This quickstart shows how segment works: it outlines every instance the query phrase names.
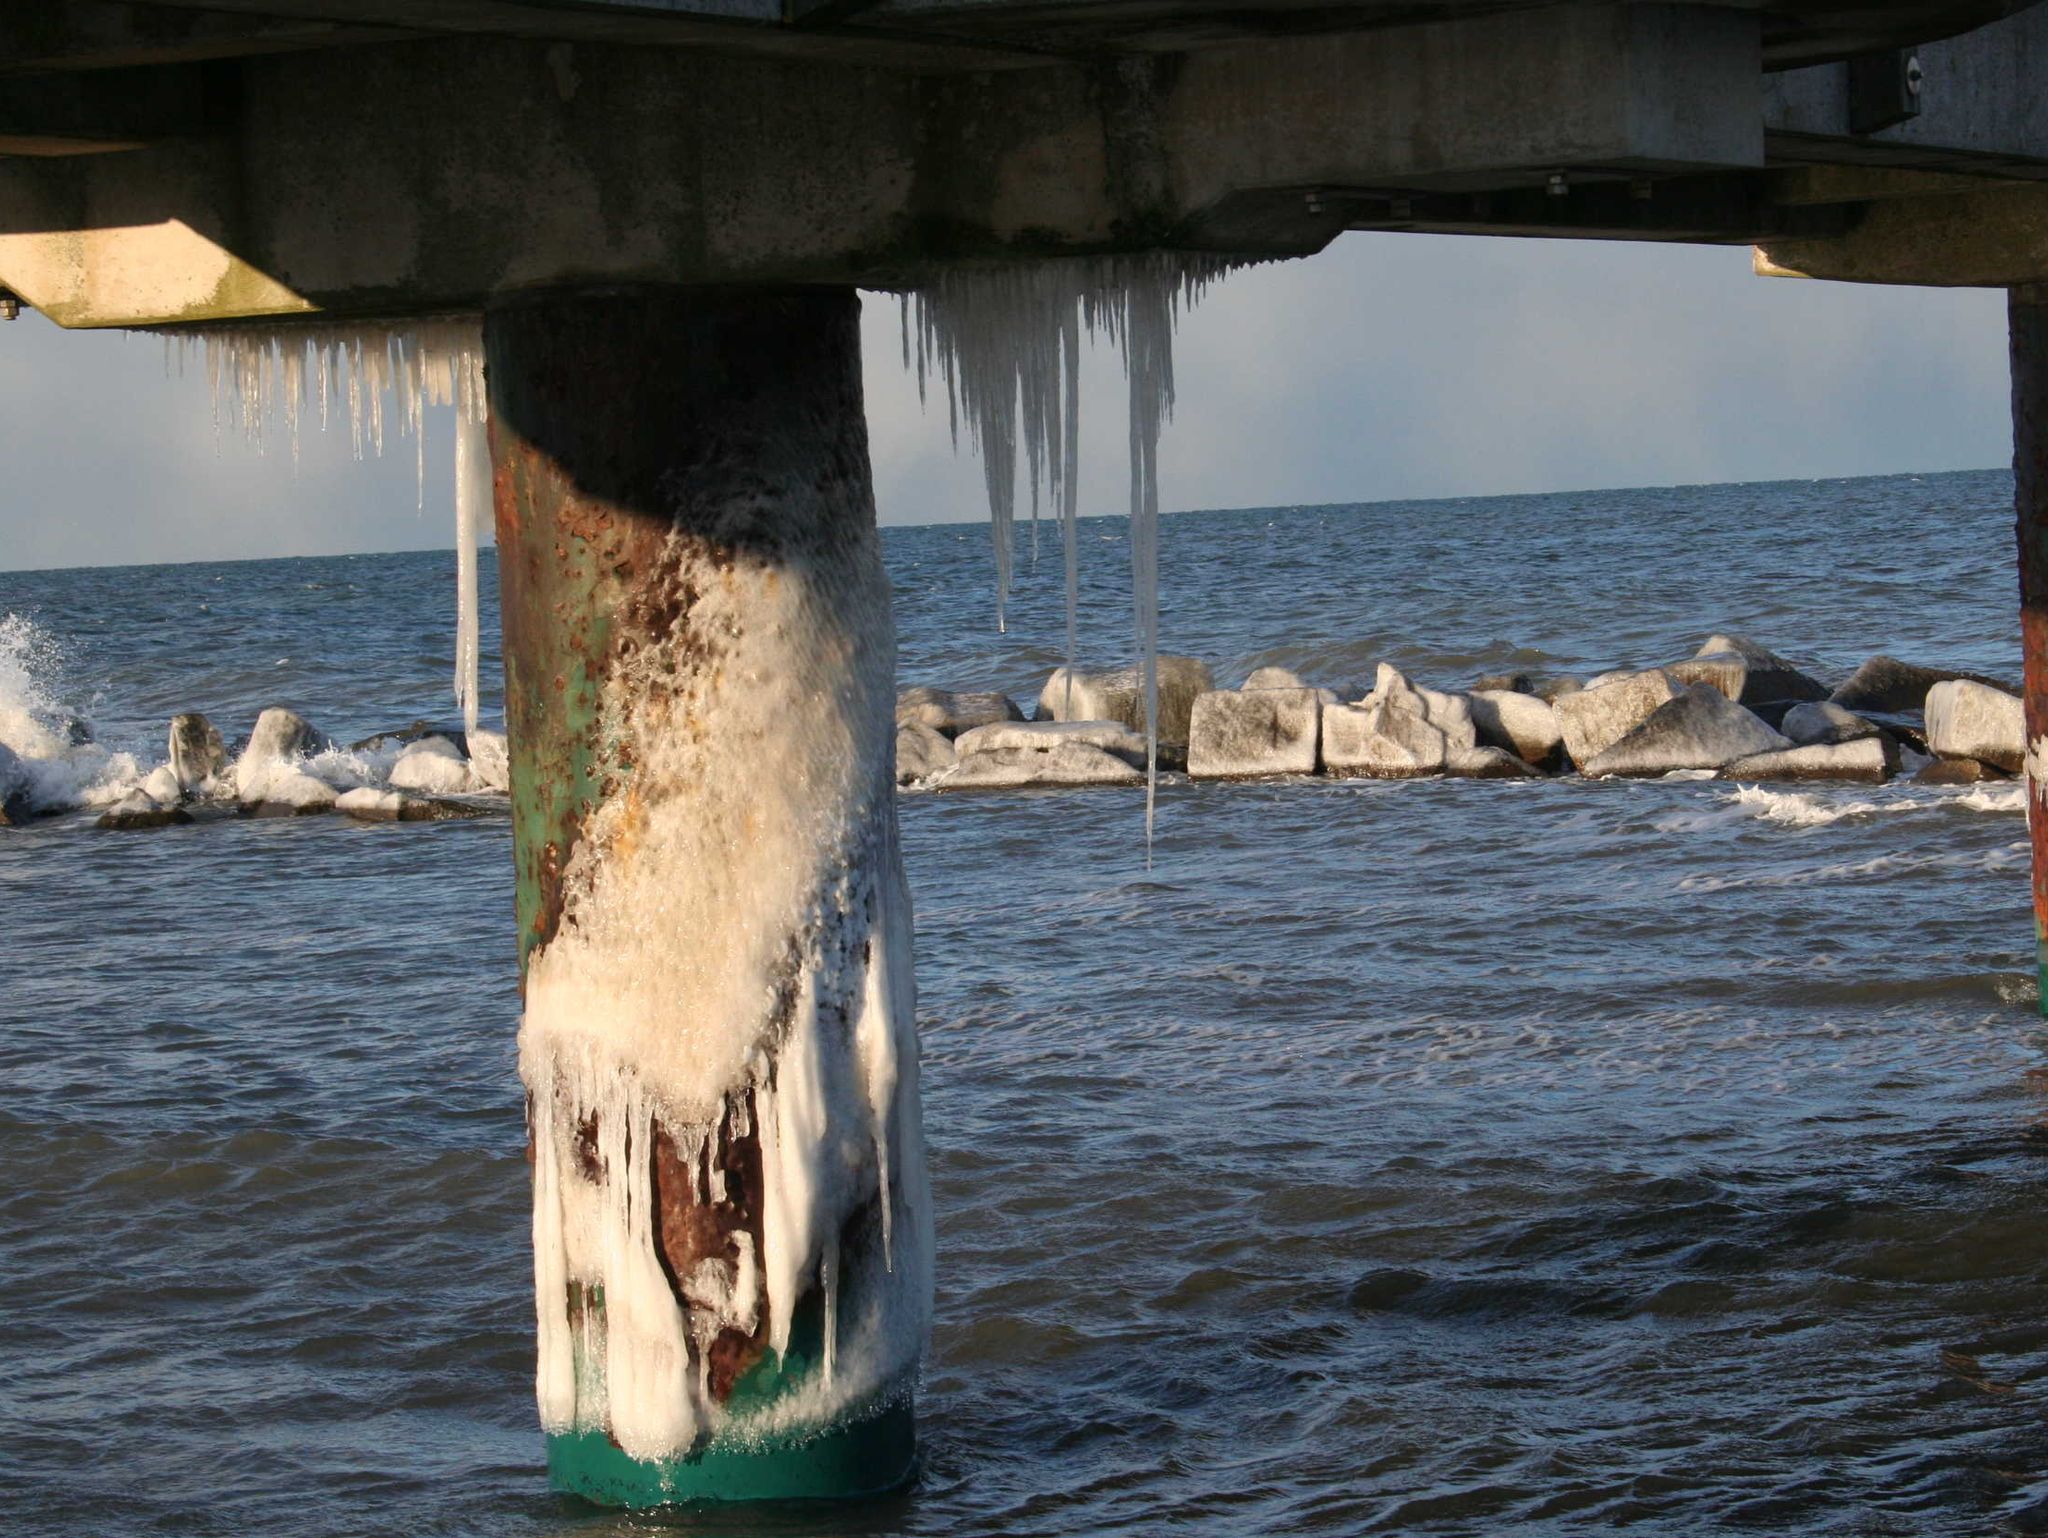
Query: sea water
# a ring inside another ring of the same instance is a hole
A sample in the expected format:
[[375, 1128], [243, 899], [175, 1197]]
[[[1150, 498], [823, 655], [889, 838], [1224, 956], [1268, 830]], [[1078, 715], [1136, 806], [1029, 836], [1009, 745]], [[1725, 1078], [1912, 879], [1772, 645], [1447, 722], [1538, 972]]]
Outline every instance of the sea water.
[[[1167, 776], [1148, 870], [1140, 790], [904, 797], [940, 1286], [916, 1489], [874, 1505], [680, 1519], [680, 1531], [794, 1534], [1717, 1532], [1961, 1535], [2048, 1528], [2048, 1095], [2019, 800], [2011, 788], [1319, 781], [1197, 785]], [[589, 1535], [648, 1531], [548, 1494], [537, 1427], [508, 820], [375, 827], [320, 817], [112, 834], [63, 818], [0, 836], [0, 1524], [8, 1534]], [[1719, 629], [1844, 674], [1873, 651], [2010, 677], [2019, 664], [2007, 477], [1976, 475], [1170, 515], [1160, 531], [1161, 644], [1237, 677], [1279, 663], [1355, 697], [1382, 659], [1439, 688], [1508, 668], [1587, 672], [1684, 656]], [[280, 701], [342, 740], [450, 713], [452, 553], [0, 575], [0, 610], [33, 628], [38, 699], [90, 719], [104, 748], [154, 762], [170, 713], [205, 709], [231, 738]], [[888, 530], [904, 682], [1033, 691], [1065, 653], [1062, 560], [1016, 559], [1006, 634], [996, 635], [985, 526]], [[1132, 647], [1126, 520], [1080, 520], [1082, 659], [1121, 666]], [[501, 714], [493, 557], [483, 553], [483, 720]]]

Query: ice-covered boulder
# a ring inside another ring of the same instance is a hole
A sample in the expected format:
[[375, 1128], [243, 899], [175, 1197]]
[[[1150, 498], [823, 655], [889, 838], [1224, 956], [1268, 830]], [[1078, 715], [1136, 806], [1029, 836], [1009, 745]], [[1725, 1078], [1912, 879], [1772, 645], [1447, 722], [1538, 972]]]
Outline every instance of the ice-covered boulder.
[[899, 725], [896, 733], [895, 756], [895, 774], [898, 785], [918, 783], [953, 766], [957, 762], [958, 754], [954, 742], [934, 727], [914, 722]]
[[1325, 772], [1334, 776], [1389, 778], [1410, 778], [1443, 773], [1450, 751], [1444, 732], [1431, 724], [1421, 712], [1403, 708], [1394, 699], [1382, 698], [1371, 704], [1323, 706], [1321, 713], [1321, 751]]
[[1355, 706], [1325, 704], [1322, 716], [1322, 754], [1325, 770], [1333, 775], [1402, 778], [1443, 773], [1454, 756], [1475, 753], [1479, 743], [1469, 704], [1464, 698], [1414, 685], [1393, 666], [1380, 664], [1373, 690]]
[[509, 746], [506, 737], [501, 733], [480, 729], [468, 735], [469, 764], [474, 789], [500, 795], [509, 794], [510, 788]]
[[1922, 765], [1913, 775], [1913, 783], [1929, 785], [1968, 785], [2007, 780], [2012, 777], [2005, 772], [1972, 758], [1948, 759], [1936, 758]]
[[394, 789], [438, 795], [461, 794], [476, 788], [468, 763], [454, 743], [446, 737], [437, 735], [418, 739], [408, 745], [393, 764], [388, 776], [389, 783]]
[[411, 796], [400, 791], [361, 787], [341, 794], [333, 804], [334, 810], [361, 821], [378, 822], [415, 822], [468, 819], [490, 815], [488, 808], [472, 804], [428, 797]]
[[1542, 777], [1543, 772], [1506, 749], [1494, 746], [1482, 746], [1450, 753], [1447, 757], [1444, 773], [1450, 777], [1480, 779], [1508, 779]]
[[1709, 638], [1693, 658], [1665, 665], [1667, 670], [1683, 684], [1710, 683], [1733, 702], [1752, 707], [1764, 704], [1823, 700], [1828, 692], [1824, 686], [1785, 659], [1746, 638], [1718, 634]]
[[161, 805], [174, 805], [186, 798], [187, 789], [179, 780], [171, 764], [167, 763], [158, 766], [142, 779], [139, 790]]
[[1473, 692], [1507, 692], [1534, 696], [1539, 683], [1535, 675], [1525, 671], [1513, 671], [1481, 675], [1473, 684]]
[[945, 790], [1143, 784], [1145, 775], [1123, 757], [1081, 740], [1052, 738], [1037, 746], [998, 747], [963, 755], [954, 770], [934, 782], [935, 788]]
[[143, 830], [193, 822], [192, 814], [174, 801], [169, 805], [159, 802], [143, 790], [138, 789], [130, 792], [105, 810], [97, 819], [97, 827], [109, 830]]
[[1834, 703], [1856, 713], [1917, 713], [1923, 709], [1928, 692], [1938, 683], [1957, 679], [1977, 683], [2014, 696], [2020, 692], [2010, 684], [1975, 674], [1912, 665], [1885, 655], [1873, 656], [1828, 697]]
[[199, 792], [227, 769], [228, 759], [221, 733], [205, 715], [195, 712], [174, 715], [169, 724], [167, 766], [181, 790], [188, 794]]
[[1869, 735], [1835, 742], [1813, 742], [1735, 760], [1719, 769], [1719, 778], [1735, 781], [1789, 781], [1826, 780], [1883, 783], [1899, 771], [1900, 755], [1895, 741], [1875, 732]]
[[15, 751], [5, 741], [0, 741], [0, 825], [8, 825], [25, 820], [28, 814], [29, 776], [25, 765]]
[[1249, 683], [1240, 691], [1211, 691], [1197, 697], [1192, 708], [1187, 760], [1190, 777], [1204, 779], [1240, 779], [1276, 775], [1313, 774], [1318, 767], [1319, 720], [1322, 704], [1317, 691], [1301, 686], [1264, 685], [1253, 689]]
[[1531, 693], [1511, 690], [1476, 690], [1468, 697], [1469, 709], [1480, 743], [1505, 750], [1527, 765], [1546, 770], [1562, 766], [1564, 743], [1555, 707]]
[[234, 779], [237, 798], [246, 803], [259, 798], [258, 791], [276, 769], [319, 751], [323, 745], [320, 735], [297, 713], [283, 707], [271, 707], [260, 713], [249, 740], [235, 764]]
[[1780, 722], [1779, 731], [1797, 745], [1822, 745], [1846, 743], [1880, 735], [1881, 727], [1832, 701], [1799, 703], [1788, 710]]
[[260, 713], [242, 755], [243, 760], [253, 757], [275, 761], [314, 754], [324, 746], [324, 739], [302, 716], [287, 707], [268, 707]]
[[1623, 672], [1605, 675], [1578, 691], [1557, 697], [1552, 703], [1564, 747], [1572, 763], [1581, 768], [1642, 724], [1654, 711], [1683, 692], [1674, 678], [1659, 668], [1641, 672]]
[[239, 811], [245, 817], [290, 817], [325, 812], [332, 808], [338, 798], [335, 788], [289, 763], [274, 763], [244, 782], [240, 764], [237, 770]]
[[1120, 758], [1133, 767], [1142, 767], [1146, 758], [1146, 740], [1117, 720], [1081, 720], [1058, 722], [999, 722], [976, 728], [955, 739], [954, 747], [963, 760], [974, 755], [1007, 750], [1046, 752], [1068, 745], [1090, 747]]
[[1793, 744], [1710, 683], [1696, 683], [1661, 705], [1629, 733], [1579, 766], [1588, 777], [1620, 776], [1647, 777], [1679, 770], [1716, 770], [1736, 760], [1789, 749]]
[[1971, 758], [2011, 773], [2021, 770], [2027, 753], [2023, 701], [1988, 685], [1966, 680], [1944, 680], [1931, 686], [1926, 696], [1925, 717], [1928, 745], [1935, 755], [1943, 759]]
[[1304, 680], [1291, 670], [1277, 666], [1263, 666], [1252, 671], [1241, 686], [1242, 690], [1302, 689], [1307, 687]]
[[1473, 692], [1509, 692], [1536, 697], [1548, 703], [1563, 695], [1580, 691], [1584, 686], [1583, 681], [1573, 676], [1538, 674], [1523, 670], [1481, 675], [1473, 684]]
[[1374, 688], [1359, 704], [1369, 707], [1382, 702], [1416, 713], [1445, 736], [1448, 752], [1456, 752], [1477, 748], [1478, 739], [1468, 700], [1463, 696], [1446, 693], [1415, 684], [1391, 664], [1381, 663], [1377, 670]]
[[962, 692], [919, 686], [899, 692], [895, 718], [898, 726], [918, 725], [937, 731], [950, 738], [982, 725], [1005, 721], [1021, 721], [1026, 719], [1020, 707], [1006, 695], [994, 692]]
[[[1039, 721], [1116, 721], [1142, 736], [1145, 730], [1143, 672], [1136, 667], [1104, 672], [1073, 671], [1069, 692], [1069, 669], [1055, 669], [1037, 700]], [[1159, 741], [1163, 744], [1186, 745], [1194, 698], [1215, 688], [1211, 669], [1199, 660], [1184, 656], [1162, 655], [1158, 658]]]

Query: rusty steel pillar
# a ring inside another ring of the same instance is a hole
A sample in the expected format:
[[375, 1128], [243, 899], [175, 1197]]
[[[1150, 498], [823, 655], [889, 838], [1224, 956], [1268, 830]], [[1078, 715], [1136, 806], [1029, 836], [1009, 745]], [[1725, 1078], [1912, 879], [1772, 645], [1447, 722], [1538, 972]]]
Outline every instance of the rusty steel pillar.
[[658, 290], [532, 296], [488, 312], [484, 328], [506, 664], [524, 1009], [519, 1043], [533, 1165], [538, 1397], [556, 1486], [607, 1504], [865, 1494], [900, 1486], [913, 1465], [912, 1387], [928, 1327], [931, 1245], [918, 1098], [909, 904], [900, 866], [893, 785], [894, 634], [874, 517], [852, 290]]
[[2048, 1016], [2048, 799], [2048, 764], [2039, 746], [2048, 732], [2048, 285], [2011, 288], [2008, 295], [2016, 515], [2024, 666], [2027, 810], [2032, 851], [2033, 894], [2042, 1013]]

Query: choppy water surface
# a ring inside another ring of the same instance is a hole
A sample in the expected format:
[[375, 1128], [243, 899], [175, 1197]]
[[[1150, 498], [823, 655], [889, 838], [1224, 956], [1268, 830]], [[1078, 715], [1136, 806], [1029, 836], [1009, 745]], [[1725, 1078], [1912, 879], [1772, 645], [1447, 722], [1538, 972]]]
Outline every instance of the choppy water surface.
[[[547, 1493], [532, 1405], [525, 1171], [516, 1081], [509, 827], [502, 821], [370, 828], [327, 818], [101, 835], [71, 820], [0, 836], [0, 1525], [10, 1534], [593, 1535], [650, 1530], [794, 1534], [1713, 1532], [1912, 1534], [2048, 1530], [2048, 1165], [2022, 817], [2015, 789], [1826, 788], [1746, 794], [1716, 783], [1169, 784], [1148, 870], [1138, 796], [1118, 791], [905, 799], [941, 1266], [938, 1333], [920, 1409], [927, 1464], [914, 1492], [872, 1506], [620, 1520]], [[1505, 664], [1590, 668], [1665, 660], [1728, 626], [1837, 672], [1875, 651], [2009, 674], [2018, 667], [2006, 478], [1989, 475], [1178, 516], [1165, 525], [1165, 639], [1234, 677], [1273, 660], [1341, 686], [1387, 657], [1444, 686]], [[0, 575], [0, 603], [58, 642], [41, 669], [112, 738], [154, 739], [172, 709], [208, 708], [232, 728], [281, 698], [340, 736], [446, 712], [452, 556]], [[990, 634], [985, 530], [891, 530], [906, 681], [1031, 688], [1060, 636], [1055, 539], [1022, 580], [1009, 637]], [[1084, 524], [1089, 649], [1113, 655], [1128, 629], [1121, 521]]]

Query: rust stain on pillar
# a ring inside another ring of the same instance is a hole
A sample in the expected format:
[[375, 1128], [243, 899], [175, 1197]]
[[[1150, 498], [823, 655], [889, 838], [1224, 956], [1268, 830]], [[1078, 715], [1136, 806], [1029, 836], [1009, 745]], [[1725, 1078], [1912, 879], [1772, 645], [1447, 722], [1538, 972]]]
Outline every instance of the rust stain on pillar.
[[2011, 288], [2008, 295], [2016, 519], [2024, 667], [2025, 726], [2028, 748], [2026, 783], [2037, 945], [2037, 973], [2042, 979], [2042, 1011], [2048, 1016], [2048, 807], [2034, 773], [2033, 745], [2048, 734], [2048, 285]]

